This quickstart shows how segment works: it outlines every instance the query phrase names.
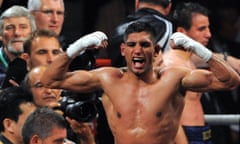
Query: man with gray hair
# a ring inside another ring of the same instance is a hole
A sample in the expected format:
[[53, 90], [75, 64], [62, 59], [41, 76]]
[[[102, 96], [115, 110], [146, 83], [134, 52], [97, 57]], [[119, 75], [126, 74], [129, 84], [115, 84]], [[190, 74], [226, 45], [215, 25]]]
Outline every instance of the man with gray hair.
[[36, 22], [37, 29], [42, 29], [51, 30], [55, 32], [56, 34], [60, 35], [62, 28], [64, 20], [64, 15], [65, 9], [63, 0], [29, 0], [28, 3], [28, 8], [31, 13], [34, 17]]
[[[25, 8], [21, 6], [12, 6], [3, 12], [0, 18], [0, 34], [2, 37], [2, 41], [3, 45], [0, 49], [0, 83], [1, 87], [6, 76], [7, 70], [9, 66], [10, 63], [15, 61], [20, 59], [15, 59], [20, 57], [23, 52], [23, 44], [26, 39], [30, 36], [32, 32], [36, 30], [35, 20], [34, 19], [30, 12]], [[20, 60], [21, 64], [25, 62]]]

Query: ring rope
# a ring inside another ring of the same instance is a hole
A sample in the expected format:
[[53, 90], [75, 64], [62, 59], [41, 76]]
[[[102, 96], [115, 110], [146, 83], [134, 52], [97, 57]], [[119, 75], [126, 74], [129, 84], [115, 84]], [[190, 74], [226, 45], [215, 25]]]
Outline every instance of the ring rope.
[[220, 114], [222, 115], [218, 114], [205, 114], [205, 116], [204, 114], [205, 120], [208, 124], [213, 125], [227, 125], [236, 124], [240, 125], [240, 115], [238, 114]]

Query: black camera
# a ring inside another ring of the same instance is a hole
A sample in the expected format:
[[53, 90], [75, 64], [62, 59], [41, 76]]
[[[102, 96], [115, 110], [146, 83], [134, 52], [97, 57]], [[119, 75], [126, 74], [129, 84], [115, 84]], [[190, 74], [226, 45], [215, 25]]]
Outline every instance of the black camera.
[[64, 116], [67, 116], [78, 121], [79, 122], [90, 122], [96, 118], [98, 114], [96, 106], [96, 101], [91, 99], [76, 101], [76, 100], [72, 98], [67, 96], [63, 96], [60, 102], [60, 104], [61, 104], [59, 109], [63, 111], [64, 112]]

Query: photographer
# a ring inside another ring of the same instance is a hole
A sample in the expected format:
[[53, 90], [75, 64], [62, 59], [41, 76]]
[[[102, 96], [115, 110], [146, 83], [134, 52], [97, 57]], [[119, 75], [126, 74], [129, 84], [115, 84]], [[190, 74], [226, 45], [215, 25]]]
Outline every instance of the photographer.
[[[65, 115], [65, 109], [68, 108], [70, 101], [65, 101], [66, 97], [63, 97], [63, 100], [61, 94], [62, 90], [60, 89], [51, 89], [43, 87], [43, 84], [39, 81], [46, 69], [46, 67], [44, 66], [37, 66], [30, 71], [25, 78], [22, 84], [22, 86], [32, 94], [34, 103], [39, 107], [46, 107], [54, 108], [59, 107], [56, 111], [61, 113], [61, 114]], [[76, 120], [70, 116], [65, 119], [68, 121], [70, 128], [72, 129], [68, 129], [68, 138], [76, 143], [87, 144], [95, 144], [94, 136], [92, 132], [88, 122], [84, 123], [78, 119]], [[72, 104], [74, 103], [75, 105], [75, 100]], [[74, 115], [77, 116], [79, 115]]]

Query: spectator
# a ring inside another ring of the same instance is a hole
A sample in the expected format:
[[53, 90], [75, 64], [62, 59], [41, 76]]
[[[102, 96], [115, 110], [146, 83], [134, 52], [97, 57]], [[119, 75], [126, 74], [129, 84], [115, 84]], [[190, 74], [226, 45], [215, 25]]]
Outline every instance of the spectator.
[[30, 70], [26, 77], [26, 78], [23, 83], [26, 90], [29, 90], [33, 97], [33, 100], [37, 107], [43, 107], [47, 106], [50, 107], [54, 107], [58, 106], [58, 102], [61, 98], [61, 89], [53, 89], [45, 88], [41, 82], [40, 79], [44, 72], [46, 68], [45, 66], [38, 66]]
[[3, 89], [0, 93], [0, 122], [1, 120], [0, 129], [1, 132], [0, 137], [0, 143], [7, 144], [21, 144], [23, 143], [21, 130], [22, 130], [23, 124], [30, 113], [34, 111], [36, 107], [35, 106], [32, 101], [31, 96], [27, 93], [20, 87], [11, 87]]
[[[29, 37], [32, 32], [36, 29], [34, 20], [32, 16], [28, 11], [26, 8], [19, 6], [13, 6], [3, 12], [0, 18], [0, 35], [2, 36], [3, 46], [0, 50], [0, 81], [1, 87], [5, 78], [8, 68], [9, 63], [12, 62], [22, 54], [23, 50], [23, 44], [26, 38]], [[23, 74], [21, 75], [24, 75], [24, 71]], [[21, 77], [20, 80], [18, 81], [21, 81]]]
[[58, 55], [62, 52], [62, 49], [59, 41], [58, 36], [55, 32], [47, 30], [36, 30], [29, 39], [28, 38], [24, 44], [24, 46], [25, 58], [27, 62], [29, 70], [35, 67], [40, 65], [44, 65], [46, 66], [53, 62], [53, 61], [56, 57]]
[[67, 136], [67, 127], [65, 119], [60, 115], [54, 111], [50, 109], [46, 108], [38, 108], [27, 118], [24, 124], [22, 131], [22, 135], [24, 143], [25, 144], [45, 143], [47, 144], [56, 143], [62, 144], [64, 143]]
[[[21, 54], [24, 59], [24, 60], [17, 58], [12, 62], [8, 69], [6, 79], [3, 84], [3, 87], [8, 87], [14, 85], [19, 85], [19, 84], [23, 79], [28, 70], [29, 70], [36, 66], [41, 65], [47, 65], [51, 63], [57, 55], [61, 53], [62, 51], [58, 38], [58, 35], [51, 31], [43, 30], [39, 30], [41, 31], [36, 31], [32, 33], [32, 35], [28, 38], [24, 44], [24, 53]], [[11, 79], [11, 83], [8, 83], [9, 79]], [[13, 83], [13, 76], [15, 81]]]
[[[64, 36], [60, 35], [61, 33], [64, 20], [65, 9], [63, 0], [29, 0], [28, 3], [28, 8], [31, 12], [35, 19], [38, 31], [40, 29], [52, 30], [57, 34], [58, 34], [61, 41], [61, 45], [64, 51], [68, 46], [69, 44], [66, 43]], [[92, 51], [88, 51], [77, 57], [76, 58], [72, 63], [69, 69], [70, 71], [78, 69], [85, 69], [89, 70], [90, 69], [95, 68], [95, 60], [94, 55]], [[72, 40], [71, 43], [73, 42]]]

